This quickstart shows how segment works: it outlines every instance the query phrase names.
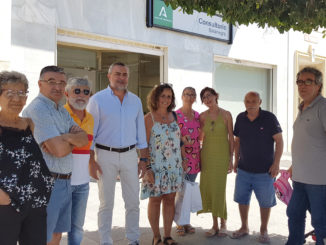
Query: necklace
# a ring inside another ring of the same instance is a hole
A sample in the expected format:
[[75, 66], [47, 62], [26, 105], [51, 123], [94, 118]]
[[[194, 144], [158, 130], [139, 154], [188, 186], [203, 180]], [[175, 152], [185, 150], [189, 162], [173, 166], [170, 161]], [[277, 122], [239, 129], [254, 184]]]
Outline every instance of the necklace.
[[158, 114], [161, 118], [162, 121], [165, 122], [169, 119], [168, 118], [169, 114], [165, 115], [163, 115], [159, 113]]

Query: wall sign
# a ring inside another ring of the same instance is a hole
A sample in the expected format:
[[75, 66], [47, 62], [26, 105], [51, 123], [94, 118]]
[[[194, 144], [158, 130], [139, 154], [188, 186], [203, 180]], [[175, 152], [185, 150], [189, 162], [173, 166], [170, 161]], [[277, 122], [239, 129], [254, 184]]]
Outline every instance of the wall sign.
[[147, 27], [157, 27], [186, 33], [203, 37], [217, 40], [225, 42], [231, 45], [233, 40], [232, 31], [232, 25], [222, 21], [222, 17], [217, 15], [213, 16], [208, 16], [206, 13], [194, 11], [195, 12], [191, 15], [182, 12], [181, 8], [178, 8], [174, 11], [171, 6], [166, 6], [163, 0], [147, 0], [147, 16], [146, 21]]

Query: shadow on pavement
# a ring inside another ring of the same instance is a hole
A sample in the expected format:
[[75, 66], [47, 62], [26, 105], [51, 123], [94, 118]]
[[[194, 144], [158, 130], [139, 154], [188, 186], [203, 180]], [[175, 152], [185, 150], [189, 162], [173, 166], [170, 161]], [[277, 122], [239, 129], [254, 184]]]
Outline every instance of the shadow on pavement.
[[[222, 244], [229, 245], [237, 245], [262, 244], [257, 241], [260, 232], [255, 232], [251, 233], [247, 236], [240, 239], [231, 239], [229, 236], [225, 237], [220, 237], [216, 236], [209, 238], [205, 237], [205, 230], [200, 227], [196, 227], [196, 234], [188, 234], [182, 237], [176, 235], [175, 230], [175, 226], [172, 229], [172, 237], [177, 241], [179, 245], [193, 245], [197, 244], [204, 245]], [[113, 227], [112, 232], [112, 237], [115, 245], [126, 245], [127, 241], [125, 237], [125, 227]], [[98, 231], [87, 231], [87, 229], [84, 233], [84, 239], [82, 245], [88, 245], [99, 244], [99, 240]], [[140, 227], [141, 234], [140, 241], [142, 245], [150, 245], [152, 242], [152, 232], [150, 228], [146, 227]], [[284, 245], [287, 241], [287, 237], [277, 234], [270, 234], [271, 241], [270, 244], [280, 245]], [[163, 237], [163, 229], [160, 229], [162, 235]], [[231, 235], [232, 231], [229, 231], [228, 234]], [[309, 242], [308, 244], [314, 244]]]

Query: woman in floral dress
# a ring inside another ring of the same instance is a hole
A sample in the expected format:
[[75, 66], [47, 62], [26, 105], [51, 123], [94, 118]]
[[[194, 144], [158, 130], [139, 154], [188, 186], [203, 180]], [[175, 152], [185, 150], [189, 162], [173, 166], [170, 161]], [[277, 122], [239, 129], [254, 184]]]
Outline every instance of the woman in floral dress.
[[[141, 199], [149, 198], [148, 207], [148, 218], [154, 235], [152, 244], [159, 245], [165, 244], [170, 245], [174, 245], [178, 244], [171, 238], [171, 229], [175, 211], [175, 198], [176, 192], [181, 190], [183, 177], [183, 166], [186, 167], [186, 162], [182, 162], [182, 155], [180, 135], [180, 130], [176, 120], [176, 115], [172, 110], [175, 106], [175, 97], [172, 88], [167, 84], [161, 84], [152, 90], [148, 97], [148, 107], [150, 111], [145, 117], [145, 123], [147, 139], [149, 146], [149, 163], [147, 167], [147, 171], [144, 176], [141, 191]], [[161, 202], [163, 207], [164, 238], [162, 243], [159, 227], [160, 210]]]
[[[182, 93], [182, 98], [183, 106], [176, 111], [179, 125], [181, 132], [182, 138], [184, 142], [185, 146], [185, 153], [187, 160], [187, 173], [185, 177], [186, 181], [195, 182], [197, 175], [200, 171], [200, 144], [199, 140], [200, 132], [200, 126], [199, 113], [193, 110], [192, 106], [196, 99], [196, 92], [194, 88], [190, 87], [185, 87]], [[195, 233], [195, 228], [189, 224], [182, 226], [177, 224], [177, 228], [176, 231], [179, 236], [184, 236], [186, 233], [191, 234]]]
[[47, 167], [40, 149], [33, 136], [34, 125], [31, 119], [27, 118], [21, 118], [19, 114], [23, 108], [26, 102], [27, 96], [28, 83], [25, 75], [17, 72], [12, 72], [4, 71], [0, 73], [0, 182], [0, 244], [5, 245], [20, 244], [25, 244], [46, 245], [46, 207], [49, 200], [53, 184], [53, 179]]

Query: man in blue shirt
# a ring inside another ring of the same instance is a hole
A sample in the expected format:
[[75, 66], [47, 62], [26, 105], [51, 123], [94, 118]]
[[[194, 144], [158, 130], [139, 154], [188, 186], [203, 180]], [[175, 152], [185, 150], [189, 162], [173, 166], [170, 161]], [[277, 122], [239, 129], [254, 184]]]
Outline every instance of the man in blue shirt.
[[[246, 111], [239, 114], [236, 120], [234, 131], [235, 139], [235, 155], [234, 170], [237, 174], [235, 187], [234, 200], [239, 204], [239, 208], [242, 224], [241, 228], [232, 234], [232, 238], [237, 239], [249, 234], [248, 219], [249, 205], [252, 192], [253, 190], [260, 205], [261, 223], [259, 241], [263, 243], [269, 242], [269, 238], [267, 228], [271, 207], [276, 205], [275, 193], [273, 185], [275, 178], [279, 172], [280, 159], [283, 151], [283, 147], [282, 130], [275, 115], [270, 112], [260, 109], [261, 101], [259, 94], [256, 92], [248, 92], [244, 100]], [[276, 144], [274, 153], [274, 141]]]
[[66, 77], [63, 69], [56, 66], [46, 66], [41, 71], [38, 83], [40, 90], [39, 94], [27, 107], [23, 112], [23, 116], [31, 118], [35, 125], [34, 136], [38, 144], [40, 144], [45, 161], [52, 175], [56, 179], [47, 208], [47, 241], [49, 245], [59, 245], [62, 232], [70, 231], [70, 220], [71, 202], [70, 179], [72, 168], [72, 156], [71, 152], [74, 146], [80, 147], [86, 145], [88, 142], [87, 134], [76, 125], [66, 109], [59, 103], [64, 94], [64, 89], [66, 85]]
[[[147, 145], [143, 113], [141, 101], [137, 96], [127, 90], [129, 73], [129, 68], [124, 64], [119, 62], [111, 65], [107, 75], [110, 83], [108, 87], [92, 96], [86, 109], [94, 116], [94, 142], [90, 160], [90, 173], [92, 177], [98, 180], [100, 203], [98, 218], [100, 241], [100, 245], [112, 245], [113, 241], [111, 236], [112, 220], [112, 213], [114, 202], [114, 198], [116, 179], [118, 175], [120, 176], [123, 198], [125, 202], [126, 214], [126, 236], [130, 244], [134, 245], [139, 244], [139, 172], [142, 177], [146, 170], [147, 160]], [[135, 148], [140, 149], [140, 160], [138, 165], [138, 156]]]

